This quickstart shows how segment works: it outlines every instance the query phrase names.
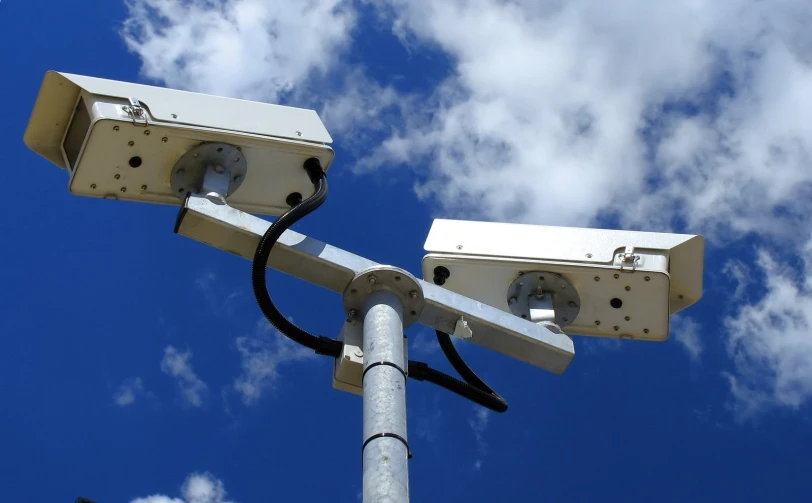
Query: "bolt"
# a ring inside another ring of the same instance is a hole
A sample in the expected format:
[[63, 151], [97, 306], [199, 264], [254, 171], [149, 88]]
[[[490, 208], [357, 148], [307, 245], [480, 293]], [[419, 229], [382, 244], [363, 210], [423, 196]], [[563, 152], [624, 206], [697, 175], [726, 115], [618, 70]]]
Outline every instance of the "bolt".
[[631, 287], [630, 286], [626, 286], [625, 289], [626, 291], [630, 291], [631, 289]]
[[645, 281], [648, 281], [646, 282], [650, 281], [651, 278], [649, 276], [645, 276]]
[[600, 277], [596, 276], [595, 278], [594, 276], [594, 281], [598, 282], [600, 281]]
[[625, 320], [628, 321], [632, 320], [631, 319], [630, 316], [625, 316]]
[[128, 144], [128, 146], [132, 147], [133, 145], [134, 147], [135, 142], [133, 141], [129, 141]]
[[575, 308], [577, 307], [577, 303], [573, 301], [570, 301], [568, 304], [569, 307], [571, 308]]
[[115, 131], [119, 131], [120, 127], [118, 126], [114, 126], [113, 129]]
[[96, 187], [97, 187], [95, 183], [93, 184], [91, 184], [90, 187], [92, 189], [96, 189]]
[[218, 165], [217, 164], [214, 168], [215, 173], [220, 174], [221, 174], [224, 172], [224, 168], [222, 166]]
[[127, 187], [123, 187], [119, 190], [123, 193], [125, 193], [127, 189], [125, 188]]
[[114, 179], [118, 180], [119, 178], [120, 180], [120, 174], [115, 174], [114, 177]]
[[370, 284], [374, 284], [377, 282], [377, 278], [373, 275], [374, 276], [369, 276], [368, 281]]
[[358, 312], [356, 309], [350, 309], [348, 312], [348, 314], [350, 318], [354, 318], [357, 316]]
[[410, 297], [413, 299], [417, 299], [419, 295], [417, 291], [411, 291], [410, 293]]
[[142, 185], [141, 188], [142, 191], [146, 191], [147, 189], [147, 185]]
[[166, 137], [162, 137], [162, 140], [161, 141], [165, 143], [168, 142], [168, 138]]
[[144, 130], [143, 134], [146, 136], [149, 136], [150, 134], [150, 130]]

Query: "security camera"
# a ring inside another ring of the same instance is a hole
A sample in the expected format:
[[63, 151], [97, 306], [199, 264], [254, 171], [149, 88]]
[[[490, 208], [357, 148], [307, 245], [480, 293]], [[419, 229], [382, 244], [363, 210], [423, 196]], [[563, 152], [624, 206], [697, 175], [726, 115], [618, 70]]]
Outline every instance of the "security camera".
[[697, 302], [702, 297], [704, 237], [695, 235], [575, 228], [435, 219], [425, 243], [426, 254], [422, 264], [424, 278], [452, 291], [535, 322], [556, 324], [570, 334], [662, 341], [669, 336], [669, 316]]
[[333, 141], [315, 111], [49, 71], [41, 86], [24, 138], [28, 147], [69, 173], [69, 191], [75, 195], [179, 205], [189, 192], [210, 194], [213, 200], [252, 213], [278, 215], [315, 190], [302, 165], [309, 159], [318, 159], [323, 169], [328, 168], [335, 154], [328, 144]]

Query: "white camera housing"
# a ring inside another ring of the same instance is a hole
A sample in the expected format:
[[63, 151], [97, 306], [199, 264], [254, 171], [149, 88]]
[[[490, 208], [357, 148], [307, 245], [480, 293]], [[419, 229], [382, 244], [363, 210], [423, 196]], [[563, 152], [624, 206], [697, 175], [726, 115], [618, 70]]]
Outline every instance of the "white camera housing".
[[45, 76], [24, 137], [26, 146], [70, 173], [69, 188], [72, 194], [113, 199], [179, 205], [186, 194], [182, 187], [173, 189], [173, 170], [183, 155], [201, 144], [223, 143], [231, 155], [225, 160], [243, 167], [233, 173], [227, 201], [229, 205], [247, 212], [276, 215], [288, 210], [287, 196], [297, 192], [306, 198], [315, 191], [302, 164], [309, 158], [317, 158], [326, 171], [335, 155], [328, 144], [333, 141], [315, 111], [56, 72], [48, 72]]
[[[426, 254], [422, 266], [426, 281], [435, 279], [436, 271], [449, 276], [437, 278], [435, 282], [450, 290], [508, 312], [518, 312], [513, 305], [519, 284], [544, 285], [544, 293], [566, 300], [556, 314], [556, 321], [566, 333], [585, 335], [661, 341], [669, 336], [669, 316], [697, 302], [702, 297], [704, 240], [703, 236], [644, 232], [573, 228], [435, 219], [425, 243]], [[568, 309], [574, 314], [570, 319], [566, 318]]]

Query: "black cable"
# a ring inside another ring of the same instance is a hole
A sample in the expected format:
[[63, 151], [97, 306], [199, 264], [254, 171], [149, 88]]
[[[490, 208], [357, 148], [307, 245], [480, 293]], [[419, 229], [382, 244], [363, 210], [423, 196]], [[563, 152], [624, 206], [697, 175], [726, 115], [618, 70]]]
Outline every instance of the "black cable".
[[270, 296], [267, 288], [266, 277], [267, 262], [274, 245], [282, 234], [295, 223], [321, 206], [327, 197], [328, 191], [326, 179], [320, 163], [317, 158], [310, 158], [304, 164], [304, 168], [307, 172], [316, 189], [314, 194], [293, 207], [277, 219], [266, 231], [260, 240], [255, 253], [252, 265], [252, 284], [256, 300], [261, 310], [271, 324], [284, 335], [296, 342], [313, 350], [317, 353], [335, 357], [340, 355], [343, 346], [341, 342], [324, 336], [315, 336], [293, 324], [277, 309]]
[[[304, 162], [304, 167], [316, 189], [313, 195], [300, 202], [290, 199], [295, 205], [275, 221], [265, 232], [259, 242], [252, 263], [252, 284], [256, 300], [261, 310], [271, 324], [284, 335], [296, 342], [313, 350], [318, 354], [337, 357], [341, 354], [343, 343], [327, 337], [314, 335], [302, 329], [291, 322], [277, 309], [271, 298], [267, 288], [266, 275], [267, 262], [273, 247], [284, 232], [301, 219], [321, 206], [327, 198], [328, 190], [325, 174], [318, 159], [312, 158]], [[424, 362], [408, 360], [408, 376], [418, 380], [431, 382], [487, 408], [501, 413], [506, 411], [508, 406], [506, 401], [483, 382], [465, 363], [454, 347], [448, 335], [437, 330], [437, 336], [444, 354], [466, 383], [430, 367]]]
[[433, 369], [423, 362], [409, 360], [408, 365], [409, 377], [413, 378], [420, 381], [428, 381], [471, 401], [496, 412], [501, 413], [505, 412], [508, 407], [507, 402], [498, 395], [494, 393], [489, 393], [434, 369]]

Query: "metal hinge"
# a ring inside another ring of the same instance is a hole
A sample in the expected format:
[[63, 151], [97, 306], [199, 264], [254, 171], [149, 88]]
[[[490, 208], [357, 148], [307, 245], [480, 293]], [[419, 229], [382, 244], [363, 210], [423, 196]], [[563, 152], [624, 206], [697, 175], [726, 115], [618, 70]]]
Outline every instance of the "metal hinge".
[[141, 105], [139, 100], [133, 97], [129, 98], [130, 106], [122, 106], [122, 110], [128, 114], [132, 119], [134, 125], [146, 127], [148, 124], [147, 114], [145, 109]]
[[624, 252], [618, 255], [620, 266], [621, 271], [626, 272], [634, 272], [640, 260], [640, 256], [634, 254], [634, 247], [627, 246]]

